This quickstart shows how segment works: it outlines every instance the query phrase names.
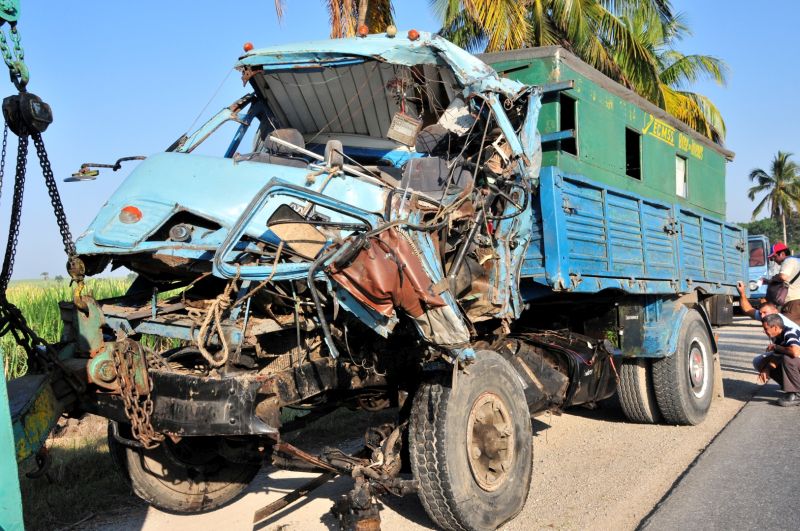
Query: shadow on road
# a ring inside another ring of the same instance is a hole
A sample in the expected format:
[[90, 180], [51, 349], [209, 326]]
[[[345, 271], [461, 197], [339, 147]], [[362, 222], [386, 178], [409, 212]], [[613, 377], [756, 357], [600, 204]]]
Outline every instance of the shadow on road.
[[[339, 477], [315, 490], [286, 507], [274, 513], [268, 518], [253, 525], [253, 531], [265, 529], [277, 523], [282, 519], [289, 517], [296, 511], [318, 499], [330, 499], [332, 507], [333, 500], [345, 493], [351, 487], [352, 481], [348, 478]], [[309, 481], [309, 477], [276, 478], [273, 470], [258, 487], [277, 493], [286, 494], [300, 487]], [[330, 530], [339, 530], [338, 522], [332, 513], [326, 512], [320, 518], [320, 522]], [[256, 490], [252, 488], [248, 491]]]
[[756, 376], [754, 371], [734, 370], [732, 371], [735, 372], [749, 373], [753, 375], [753, 381], [745, 381], [737, 379], [727, 378], [723, 378], [723, 386], [725, 397], [743, 402], [747, 402], [752, 399], [752, 398], [762, 385], [755, 381]]
[[[353, 487], [352, 479], [344, 477], [337, 477], [299, 500], [280, 510], [253, 526], [253, 531], [259, 531], [269, 528], [282, 520], [291, 521], [293, 513], [318, 500], [329, 500], [331, 508], [335, 500], [344, 495]], [[400, 498], [388, 494], [378, 498], [382, 508], [387, 507], [400, 514], [406, 519], [422, 527], [433, 528], [433, 524], [427, 516], [417, 496], [411, 495]], [[266, 474], [260, 475], [259, 480], [250, 487], [247, 492], [263, 490], [284, 495], [300, 487], [309, 481], [311, 477], [276, 477], [277, 470], [273, 469]], [[339, 523], [333, 512], [327, 511], [319, 516], [319, 522], [330, 530], [340, 530]]]

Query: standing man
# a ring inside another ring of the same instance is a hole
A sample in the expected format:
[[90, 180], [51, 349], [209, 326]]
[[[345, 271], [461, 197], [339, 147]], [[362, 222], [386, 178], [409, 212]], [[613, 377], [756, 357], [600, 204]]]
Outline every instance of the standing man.
[[781, 266], [779, 272], [772, 280], [779, 280], [788, 284], [788, 290], [785, 302], [781, 310], [784, 315], [794, 322], [800, 321], [800, 260], [791, 256], [791, 251], [783, 242], [778, 242], [772, 246], [772, 252], [768, 257]]
[[768, 353], [757, 357], [753, 364], [759, 372], [758, 380], [764, 383], [771, 378], [781, 385], [786, 394], [784, 398], [778, 400], [778, 405], [786, 407], [800, 405], [800, 332], [796, 329], [785, 326], [780, 316], [775, 313], [764, 317], [762, 323], [764, 331], [772, 342], [767, 348]]

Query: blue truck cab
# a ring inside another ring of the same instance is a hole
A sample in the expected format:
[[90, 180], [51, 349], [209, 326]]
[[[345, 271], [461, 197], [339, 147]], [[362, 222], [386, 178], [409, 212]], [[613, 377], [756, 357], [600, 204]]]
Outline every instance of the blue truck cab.
[[[447, 529], [494, 529], [515, 516], [525, 503], [532, 475], [532, 416], [604, 400], [619, 390], [623, 410], [631, 421], [697, 424], [705, 418], [721, 382], [712, 325], [727, 322], [737, 281], [745, 278], [746, 233], [697, 201], [695, 173], [732, 155], [572, 57], [538, 84], [511, 79], [520, 66], [502, 72], [436, 35], [411, 31], [407, 36], [383, 34], [249, 50], [236, 63], [247, 90], [198, 129], [183, 135], [166, 150], [145, 159], [114, 192], [75, 244], [88, 276], [121, 266], [138, 274], [125, 296], [97, 301], [84, 293], [61, 308], [65, 327], [60, 356], [82, 375], [85, 391], [72, 414], [91, 412], [108, 418], [110, 451], [137, 495], [158, 508], [183, 514], [210, 510], [229, 502], [249, 484], [263, 463], [354, 477], [355, 488], [334, 510], [344, 519], [375, 519], [374, 493], [416, 493], [435, 524]], [[341, 406], [374, 411], [396, 407], [396, 420], [368, 430], [365, 450], [351, 456], [329, 448], [314, 457], [285, 442], [281, 435], [302, 425], [282, 413], [294, 407], [317, 419]], [[635, 139], [630, 125], [600, 119], [596, 131], [580, 117], [607, 92], [617, 99], [601, 105], [643, 123]], [[553, 67], [550, 55], [521, 51], [512, 57], [483, 57], [488, 62], [523, 61], [522, 68]], [[208, 137], [223, 135], [226, 123], [234, 130], [219, 153], [200, 154]], [[607, 143], [591, 142], [598, 135], [621, 142], [636, 150], [610, 158]], [[684, 197], [651, 191], [675, 186], [677, 159], [685, 161], [677, 180]], [[624, 161], [645, 165], [637, 178], [626, 177]], [[647, 168], [659, 156], [671, 170], [663, 175]], [[572, 122], [552, 118], [573, 100]], [[613, 163], [596, 176], [591, 170], [601, 155]], [[554, 79], [555, 71], [575, 75], [573, 80]]]
[[748, 297], [751, 303], [757, 307], [766, 295], [767, 284], [770, 277], [770, 262], [769, 258], [770, 246], [768, 238], [763, 235], [750, 235], [748, 238], [748, 285], [749, 293]]

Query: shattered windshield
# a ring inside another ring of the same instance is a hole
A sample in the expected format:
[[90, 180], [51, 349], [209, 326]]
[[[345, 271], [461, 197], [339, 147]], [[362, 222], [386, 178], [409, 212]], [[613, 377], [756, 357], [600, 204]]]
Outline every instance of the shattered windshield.
[[[459, 84], [449, 66], [427, 64], [408, 66], [372, 60], [323, 67], [252, 71], [247, 74], [262, 107], [258, 114], [260, 123], [249, 159], [285, 165], [298, 165], [329, 152], [332, 146], [340, 146], [344, 163], [353, 165], [393, 187], [408, 187], [442, 200], [447, 193], [464, 189], [476, 174], [470, 171], [480, 165], [483, 180], [511, 176], [512, 151], [484, 94], [465, 94], [465, 88]], [[514, 100], [498, 95], [505, 105], [503, 115], [515, 133], [521, 129], [527, 112], [527, 97]]]

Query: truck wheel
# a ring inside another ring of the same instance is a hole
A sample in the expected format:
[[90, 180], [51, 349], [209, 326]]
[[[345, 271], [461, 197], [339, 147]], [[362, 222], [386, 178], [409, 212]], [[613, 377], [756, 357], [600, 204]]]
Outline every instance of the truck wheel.
[[531, 422], [521, 382], [513, 367], [496, 352], [479, 350], [476, 362], [467, 369], [467, 373], [459, 373], [453, 386], [431, 383], [421, 385], [414, 398], [409, 427], [409, 446], [411, 469], [419, 484], [419, 497], [427, 513], [438, 527], [453, 530], [493, 530], [519, 513], [523, 507], [530, 487], [532, 467], [532, 431]]
[[[113, 460], [131, 486], [135, 494], [158, 509], [183, 514], [204, 512], [218, 508], [233, 499], [245, 489], [261, 468], [260, 456], [256, 447], [251, 442], [227, 441], [223, 438], [205, 437], [185, 437], [177, 444], [167, 439], [154, 449], [150, 450], [125, 446], [116, 440], [109, 430], [108, 445]], [[237, 459], [235, 463], [220, 455], [220, 444], [252, 445], [252, 448], [237, 448], [232, 451], [240, 456], [247, 455], [247, 459]]]
[[676, 352], [671, 356], [655, 360], [652, 366], [654, 389], [659, 408], [665, 420], [669, 423], [687, 425], [696, 425], [702, 422], [710, 408], [713, 396], [712, 390], [714, 378], [713, 354], [710, 339], [704, 321], [696, 310], [690, 310], [683, 320], [678, 340]]
[[627, 358], [623, 360], [620, 369], [620, 379], [618, 393], [620, 403], [626, 417], [633, 422], [653, 424], [659, 422], [661, 418], [654, 391], [650, 365], [650, 361], [646, 359]]

